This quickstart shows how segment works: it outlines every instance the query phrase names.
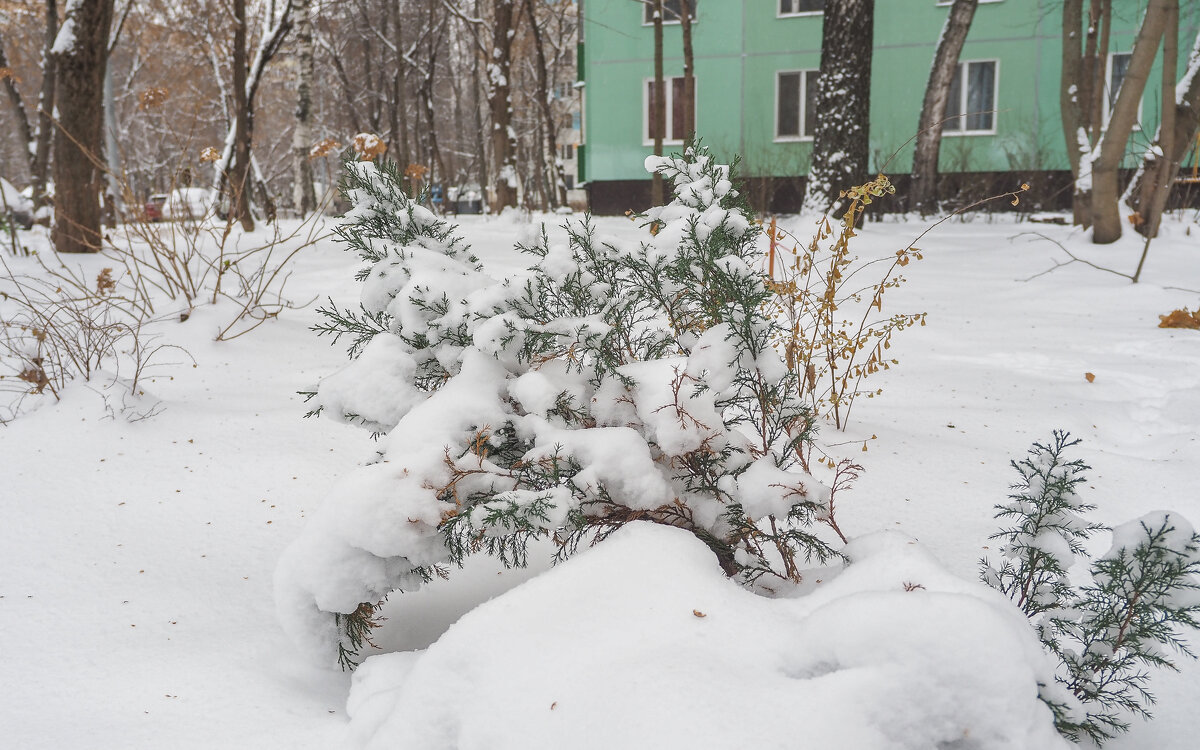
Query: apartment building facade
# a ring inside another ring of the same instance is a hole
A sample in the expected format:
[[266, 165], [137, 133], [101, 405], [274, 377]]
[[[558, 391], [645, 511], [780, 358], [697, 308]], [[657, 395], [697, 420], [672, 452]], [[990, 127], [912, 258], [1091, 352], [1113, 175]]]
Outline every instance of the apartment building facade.
[[[811, 107], [820, 61], [824, 0], [693, 0], [696, 133], [723, 157], [741, 156], [741, 174], [771, 185], [772, 210], [788, 210], [808, 169], [817, 112]], [[1042, 185], [1070, 185], [1059, 107], [1062, 44], [1060, 0], [980, 0], [951, 93], [947, 115], [960, 115], [945, 124], [939, 167], [944, 175], [1010, 175], [1014, 184], [1040, 175]], [[577, 178], [586, 185], [594, 213], [611, 213], [645, 206], [649, 180], [642, 166], [653, 145], [649, 112], [653, 73], [653, 29], [647, 5], [639, 0], [582, 0], [579, 72], [583, 91], [583, 131], [577, 154]], [[871, 50], [872, 97], [870, 131], [871, 169], [896, 176], [910, 171], [913, 141], [934, 52], [951, 3], [947, 0], [876, 0], [874, 40], [862, 40]], [[677, 19], [664, 28], [666, 124], [664, 149], [669, 152], [682, 146], [682, 35]], [[1114, 95], [1123, 77], [1146, 0], [1116, 0], [1105, 77], [1109, 95]], [[1129, 143], [1128, 164], [1134, 165], [1154, 135], [1162, 93], [1160, 73], [1155, 71], [1143, 97], [1141, 126]], [[1200, 26], [1200, 3], [1181, 2], [1181, 67]], [[679, 0], [667, 0], [669, 18], [676, 19]]]

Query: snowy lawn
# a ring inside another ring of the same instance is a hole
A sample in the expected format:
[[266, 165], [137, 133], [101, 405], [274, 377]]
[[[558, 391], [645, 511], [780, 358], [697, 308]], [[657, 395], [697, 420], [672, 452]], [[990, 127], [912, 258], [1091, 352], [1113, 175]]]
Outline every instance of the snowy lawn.
[[[871, 536], [856, 543], [894, 565], [805, 598], [775, 601], [753, 597], [722, 579], [713, 557], [686, 534], [666, 529], [629, 528], [601, 546], [462, 617], [479, 604], [529, 578], [532, 571], [502, 571], [486, 559], [415, 594], [394, 597], [378, 641], [389, 652], [362, 666], [346, 718], [350, 676], [309, 664], [277, 625], [271, 583], [276, 561], [332, 487], [375, 452], [367, 433], [325, 419], [305, 421], [301, 392], [343, 365], [346, 354], [309, 332], [315, 309], [290, 310], [237, 341], [213, 342], [233, 306], [201, 307], [184, 323], [161, 323], [156, 330], [197, 360], [154, 371], [142, 397], [127, 403], [101, 379], [25, 403], [27, 413], [0, 428], [0, 680], [5, 687], [0, 719], [5, 746], [16, 748], [325, 748], [377, 737], [409, 747], [493, 748], [794, 746], [808, 729], [816, 747], [930, 747], [937, 730], [919, 720], [968, 716], [985, 744], [1007, 717], [1031, 716], [1037, 696], [1011, 692], [1032, 677], [1019, 664], [1036, 640], [1015, 638], [988, 597], [952, 600], [956, 622], [975, 623], [966, 633], [911, 619], [906, 601], [969, 590], [996, 526], [991, 513], [1015, 477], [1007, 462], [1058, 427], [1084, 440], [1075, 453], [1094, 467], [1084, 499], [1099, 506], [1095, 519], [1113, 526], [1157, 509], [1172, 509], [1200, 523], [1200, 332], [1156, 328], [1159, 314], [1200, 305], [1200, 228], [1189, 215], [1154, 244], [1140, 285], [1077, 263], [1024, 282], [1065, 257], [1052, 243], [1019, 233], [1041, 231], [1097, 264], [1131, 273], [1141, 248], [1134, 235], [1113, 246], [1093, 249], [1067, 228], [983, 220], [946, 223], [921, 243], [926, 259], [907, 268], [908, 283], [885, 300], [895, 312], [929, 312], [928, 326], [901, 332], [891, 348], [901, 365], [875, 377], [883, 395], [857, 403], [846, 434], [824, 427], [818, 441], [867, 470], [839, 507], [839, 525], [852, 538], [887, 530], [908, 535]], [[1200, 701], [1200, 666], [1185, 660], [1180, 674], [1155, 674], [1156, 716], [1107, 747], [1194, 748], [1194, 708]], [[359, 261], [328, 240], [301, 254], [286, 295], [297, 302], [327, 297], [353, 305]], [[464, 223], [466, 238], [494, 276], [525, 266], [510, 248], [525, 228], [514, 222], [473, 218]], [[870, 223], [854, 247], [865, 257], [890, 255], [919, 233], [923, 224]], [[878, 694], [907, 690], [928, 712], [914, 717], [871, 711]], [[887, 622], [858, 622], [853, 594], [894, 599]], [[1054, 746], [1036, 727], [1009, 727], [1017, 747]], [[847, 650], [838, 667], [808, 662], [806, 646]], [[624, 219], [601, 219], [600, 230], [635, 238], [640, 230]], [[69, 258], [93, 279], [107, 263], [101, 258]], [[1110, 542], [1102, 532], [1088, 551], [1100, 555]], [[946, 681], [931, 685], [920, 676], [926, 666]], [[794, 219], [788, 227], [806, 237], [806, 223]]]

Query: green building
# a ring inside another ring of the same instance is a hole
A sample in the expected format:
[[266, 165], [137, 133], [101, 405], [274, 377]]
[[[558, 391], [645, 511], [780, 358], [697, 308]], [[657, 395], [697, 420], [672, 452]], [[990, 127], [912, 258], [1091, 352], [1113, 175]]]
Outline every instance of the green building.
[[[806, 106], [819, 68], [824, 0], [692, 0], [697, 130], [703, 141], [723, 156], [742, 155], [741, 173], [751, 179], [751, 197], [761, 209], [795, 210], [808, 168], [816, 113]], [[980, 0], [960, 61], [947, 115], [964, 115], [946, 125], [941, 149], [942, 193], [971, 185], [976, 198], [994, 186], [1006, 191], [1025, 179], [1035, 184], [1034, 199], [1044, 205], [1062, 205], [1070, 200], [1070, 182], [1059, 110], [1062, 0]], [[580, 77], [583, 87], [583, 131], [578, 178], [586, 183], [594, 213], [615, 213], [648, 205], [649, 188], [642, 162], [652, 151], [648, 111], [653, 71], [653, 31], [647, 6], [639, 0], [581, 0]], [[871, 169], [902, 176], [911, 169], [912, 144], [935, 48], [948, 12], [949, 0], [876, 0], [872, 66]], [[682, 35], [677, 21], [665, 24], [664, 45], [667, 115], [665, 152], [679, 149], [683, 135], [677, 123], [682, 103]], [[1115, 0], [1107, 75], [1111, 95], [1119, 86], [1147, 0]], [[1161, 98], [1161, 74], [1155, 71], [1143, 97], [1141, 127], [1131, 139], [1127, 164], [1134, 166], [1156, 129]], [[1180, 62], [1181, 72], [1200, 24], [1200, 1], [1181, 1]]]

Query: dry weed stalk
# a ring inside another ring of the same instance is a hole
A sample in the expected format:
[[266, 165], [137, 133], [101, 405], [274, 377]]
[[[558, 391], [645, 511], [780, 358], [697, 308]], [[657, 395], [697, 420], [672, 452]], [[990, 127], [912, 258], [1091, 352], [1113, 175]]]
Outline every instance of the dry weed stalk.
[[[908, 327], [925, 324], [925, 313], [882, 315], [884, 293], [906, 281], [897, 271], [923, 256], [913, 244], [898, 251], [891, 257], [862, 261], [851, 252], [851, 240], [858, 235], [855, 228], [865, 207], [878, 198], [893, 194], [895, 189], [883, 174], [873, 181], [841, 193], [851, 201], [836, 231], [826, 216], [821, 218], [815, 235], [805, 244], [773, 223], [768, 232], [770, 244], [768, 284], [775, 296], [770, 303], [773, 313], [786, 321], [783, 338], [776, 343], [789, 367], [798, 377], [800, 390], [817, 415], [832, 420], [838, 429], [845, 429], [856, 396], [874, 397], [880, 390], [862, 390], [863, 379], [898, 362], [886, 354], [894, 335]], [[882, 266], [880, 276], [862, 283], [867, 270]]]

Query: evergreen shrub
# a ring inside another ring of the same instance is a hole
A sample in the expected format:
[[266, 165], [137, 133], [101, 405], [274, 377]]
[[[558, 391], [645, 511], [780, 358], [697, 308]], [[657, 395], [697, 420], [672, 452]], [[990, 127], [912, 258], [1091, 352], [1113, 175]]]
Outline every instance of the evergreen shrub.
[[1090, 562], [1088, 583], [1075, 583], [1068, 574], [1091, 534], [1106, 528], [1083, 517], [1096, 506], [1083, 502], [1078, 493], [1089, 467], [1077, 459], [1067, 460], [1064, 451], [1080, 442], [1057, 430], [1049, 443], [1034, 443], [1026, 458], [1011, 463], [1020, 476], [1007, 503], [996, 506], [997, 517], [1013, 524], [992, 537], [1003, 540], [999, 561], [982, 560], [981, 580], [1008, 596], [1029, 617], [1046, 649], [1060, 662], [1054, 685], [1043, 685], [1039, 696], [1053, 711], [1058, 732], [1076, 742], [1086, 739], [1100, 744], [1129, 729], [1129, 717], [1151, 718], [1149, 707], [1156, 699], [1149, 689], [1150, 667], [1177, 670], [1171, 654], [1196, 657], [1181, 635], [1200, 626], [1200, 537], [1185, 519], [1172, 512], [1158, 511], [1112, 529], [1111, 549]]
[[[375, 465], [329, 505], [344, 569], [320, 571], [302, 583], [332, 625], [324, 640], [336, 642], [343, 666], [350, 667], [369, 638], [376, 606], [392, 591], [421, 585], [477, 551], [496, 556], [507, 565], [525, 565], [533, 540], [549, 539], [560, 559], [638, 519], [691, 531], [711, 549], [726, 574], [759, 589], [801, 580], [803, 566], [840, 557], [818, 532], [832, 520], [832, 491], [804, 471], [802, 460], [816, 432], [811, 410], [800, 395], [796, 376], [773, 346], [785, 334], [769, 311], [772, 293], [758, 266], [760, 231], [734, 181], [733, 168], [718, 164], [704, 147], [691, 147], [681, 156], [649, 158], [646, 167], [674, 182], [674, 201], [635, 217], [646, 233], [635, 243], [599, 236], [588, 218], [565, 225], [565, 241], [552, 241], [546, 230], [518, 247], [532, 260], [528, 270], [498, 281], [487, 275], [454, 228], [407, 196], [397, 167], [387, 162], [348, 162], [343, 191], [353, 206], [338, 234], [365, 261], [358, 309], [326, 306], [319, 332], [349, 340], [350, 366], [322, 382], [315, 396], [318, 411], [386, 433]], [[288, 554], [306, 555], [303, 541]], [[324, 534], [316, 522], [311, 544]]]

